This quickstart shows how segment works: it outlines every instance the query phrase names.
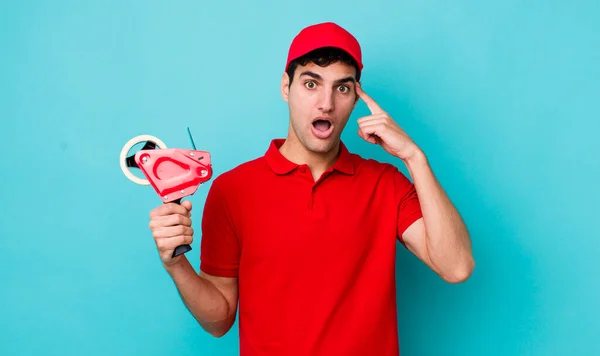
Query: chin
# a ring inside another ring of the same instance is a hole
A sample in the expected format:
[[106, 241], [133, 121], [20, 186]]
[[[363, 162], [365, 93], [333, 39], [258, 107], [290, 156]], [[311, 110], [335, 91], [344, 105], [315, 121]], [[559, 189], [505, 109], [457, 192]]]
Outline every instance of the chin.
[[326, 137], [318, 137], [312, 126], [300, 128], [292, 123], [290, 134], [294, 136], [299, 143], [308, 151], [317, 154], [326, 154], [335, 149], [340, 139], [337, 128], [331, 127], [331, 130]]
[[309, 151], [322, 154], [327, 153], [334, 149], [338, 140], [334, 137], [330, 137], [326, 139], [322, 139], [314, 137], [309, 137], [304, 143], [305, 146]]

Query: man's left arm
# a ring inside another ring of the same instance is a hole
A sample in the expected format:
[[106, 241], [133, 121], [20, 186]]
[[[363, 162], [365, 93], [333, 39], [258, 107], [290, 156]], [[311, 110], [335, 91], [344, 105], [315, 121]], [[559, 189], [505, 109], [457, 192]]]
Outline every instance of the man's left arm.
[[405, 230], [402, 236], [403, 241], [408, 249], [445, 280], [451, 283], [459, 283], [469, 278], [474, 268], [474, 261], [469, 233], [460, 215], [436, 178], [425, 155], [400, 127], [395, 123], [385, 111], [357, 85], [356, 92], [368, 106], [372, 114], [358, 120], [359, 128], [359, 136], [371, 143], [379, 145], [392, 155], [403, 160], [411, 176], [418, 196], [423, 217], [419, 219]]
[[468, 231], [460, 215], [435, 177], [427, 161], [426, 157], [421, 151], [417, 150], [414, 155], [404, 161], [413, 180], [418, 197], [423, 217], [408, 227], [402, 236], [404, 243], [409, 250], [422, 260], [445, 280], [451, 283], [457, 283], [462, 282], [469, 278], [474, 268], [471, 243]]

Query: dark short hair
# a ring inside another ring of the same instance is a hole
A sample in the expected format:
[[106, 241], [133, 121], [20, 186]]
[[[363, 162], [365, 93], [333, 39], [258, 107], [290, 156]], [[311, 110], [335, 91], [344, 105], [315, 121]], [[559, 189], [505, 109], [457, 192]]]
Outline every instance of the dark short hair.
[[361, 72], [355, 60], [346, 52], [340, 49], [333, 47], [324, 47], [312, 51], [298, 58], [291, 61], [286, 71], [290, 79], [290, 85], [292, 83], [295, 71], [298, 65], [304, 66], [310, 62], [320, 66], [324, 67], [337, 62], [341, 62], [355, 67], [356, 71], [356, 80], [360, 81]]

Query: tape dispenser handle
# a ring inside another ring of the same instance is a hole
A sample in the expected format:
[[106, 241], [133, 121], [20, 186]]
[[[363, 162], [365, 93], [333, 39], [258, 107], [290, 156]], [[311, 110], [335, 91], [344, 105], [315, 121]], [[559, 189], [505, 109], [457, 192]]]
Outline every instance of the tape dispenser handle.
[[[179, 246], [178, 246], [174, 249], [172, 257], [176, 257], [186, 253], [193, 249], [192, 248], [189, 244], [184, 244]], [[181, 204], [181, 198], [178, 199], [173, 201], [172, 202], [172, 203], [179, 204]]]

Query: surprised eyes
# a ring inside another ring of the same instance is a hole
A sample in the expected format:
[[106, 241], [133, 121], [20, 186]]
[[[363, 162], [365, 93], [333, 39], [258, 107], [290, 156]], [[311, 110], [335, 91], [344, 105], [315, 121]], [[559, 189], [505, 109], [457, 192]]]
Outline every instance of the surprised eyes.
[[[305, 84], [304, 84], [307, 89], [311, 90], [316, 88], [317, 86], [317, 84], [313, 81], [306, 81]], [[350, 89], [347, 85], [341, 85], [337, 87], [337, 90], [342, 93], [348, 93]]]

